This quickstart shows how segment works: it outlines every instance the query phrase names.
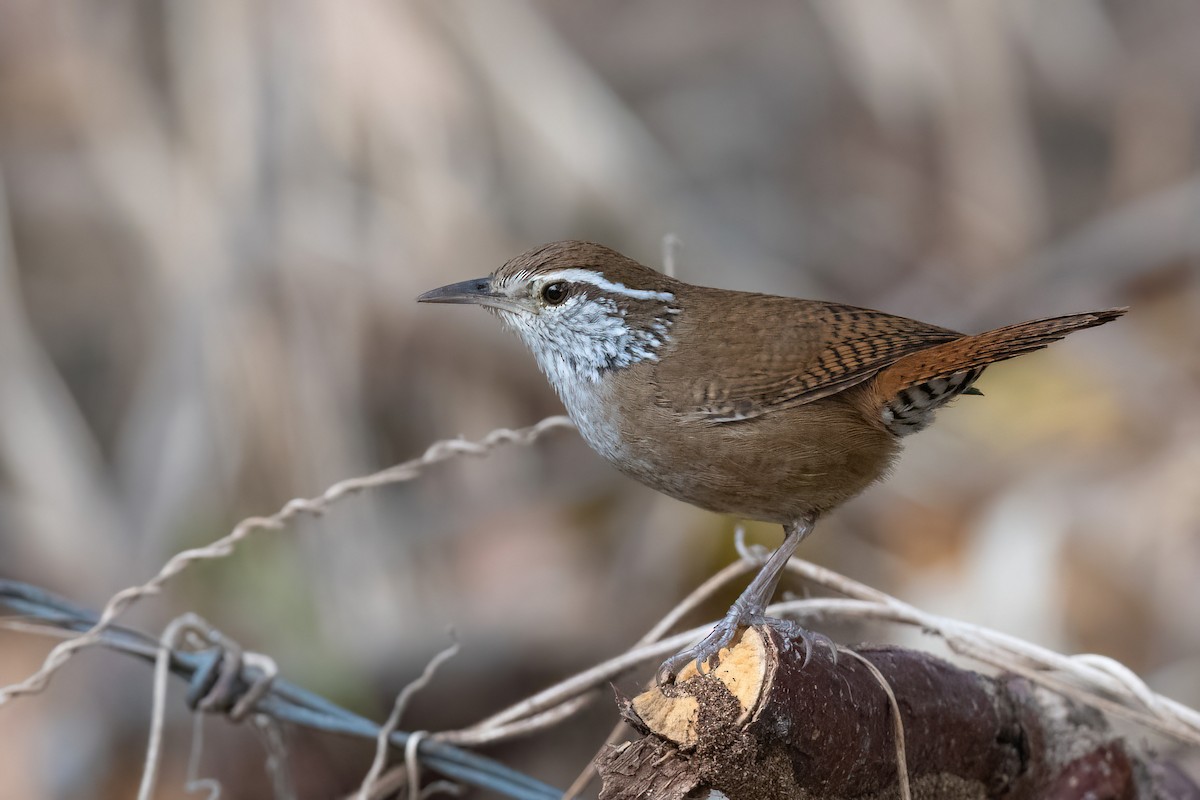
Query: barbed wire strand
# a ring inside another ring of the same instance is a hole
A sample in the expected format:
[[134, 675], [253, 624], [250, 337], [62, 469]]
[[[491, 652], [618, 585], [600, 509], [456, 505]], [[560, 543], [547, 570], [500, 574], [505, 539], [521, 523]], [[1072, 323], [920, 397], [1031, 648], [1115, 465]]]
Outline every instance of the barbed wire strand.
[[[419, 741], [419, 755], [427, 766], [450, 779], [517, 800], [559, 800], [562, 791], [486, 757], [437, 740], [430, 736]], [[281, 678], [273, 678], [252, 712], [282, 722], [331, 733], [376, 741], [381, 726]], [[170, 672], [190, 683], [189, 701], [203, 692], [205, 701], [220, 689], [223, 704], [240, 691], [251, 691], [264, 678], [262, 666], [253, 658], [233, 659], [225, 657], [231, 641], [214, 631], [212, 638], [219, 639], [221, 644], [198, 653], [179, 649], [170, 653]], [[96, 614], [80, 608], [40, 588], [15, 581], [0, 579], [0, 605], [20, 616], [0, 619], [0, 626], [44, 635], [65, 636], [91, 629], [98, 618]], [[157, 640], [119, 625], [111, 625], [99, 633], [99, 645], [155, 663], [162, 648]], [[231, 694], [222, 689], [224, 670], [231, 667], [238, 671]], [[395, 731], [391, 737], [392, 745], [403, 750], [411, 737], [407, 732]], [[221, 711], [224, 705], [201, 702], [198, 707]]]
[[158, 592], [164, 584], [196, 562], [229, 557], [241, 541], [257, 530], [280, 529], [300, 514], [318, 516], [339, 500], [362, 491], [413, 479], [427, 466], [459, 456], [483, 456], [503, 444], [528, 445], [550, 430], [574, 427], [567, 416], [551, 416], [525, 429], [500, 428], [492, 431], [480, 440], [470, 441], [461, 438], [438, 441], [429, 446], [421, 456], [367, 476], [344, 480], [334, 484], [317, 497], [292, 499], [274, 514], [266, 517], [251, 517], [240, 521], [229, 534], [205, 547], [182, 551], [171, 558], [154, 577], [142, 584], [124, 589], [111, 597], [105, 605], [94, 627], [75, 638], [61, 642], [47, 656], [38, 670], [23, 681], [0, 688], [0, 706], [17, 697], [42, 691], [50, 678], [74, 653], [98, 641], [99, 633], [114, 622], [128, 607], [141, 598]]

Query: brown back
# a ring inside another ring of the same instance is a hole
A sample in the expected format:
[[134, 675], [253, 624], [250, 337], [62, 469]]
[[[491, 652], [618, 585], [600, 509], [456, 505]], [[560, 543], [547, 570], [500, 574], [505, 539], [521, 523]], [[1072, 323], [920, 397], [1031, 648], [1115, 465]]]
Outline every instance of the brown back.
[[684, 311], [672, 332], [673, 344], [654, 370], [661, 404], [686, 417], [719, 423], [745, 419], [820, 399], [867, 380], [883, 368], [914, 352], [963, 338], [963, 334], [910, 319], [846, 305], [775, 296], [718, 290], [678, 283], [674, 287]]

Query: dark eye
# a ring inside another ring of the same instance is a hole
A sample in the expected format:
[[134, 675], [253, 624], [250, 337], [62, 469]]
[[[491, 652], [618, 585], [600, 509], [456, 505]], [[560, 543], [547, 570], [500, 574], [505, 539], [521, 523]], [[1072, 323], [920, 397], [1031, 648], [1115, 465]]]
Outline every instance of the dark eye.
[[546, 285], [542, 288], [541, 293], [543, 300], [550, 305], [559, 305], [566, 299], [568, 292], [568, 285], [564, 282], [554, 282]]

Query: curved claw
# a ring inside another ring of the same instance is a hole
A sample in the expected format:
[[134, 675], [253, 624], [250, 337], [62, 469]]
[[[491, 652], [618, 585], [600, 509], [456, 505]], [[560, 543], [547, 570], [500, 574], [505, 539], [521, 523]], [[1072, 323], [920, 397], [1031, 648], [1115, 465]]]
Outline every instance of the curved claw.
[[732, 613], [721, 621], [699, 642], [664, 661], [656, 673], [656, 684], [672, 683], [678, 674], [689, 662], [694, 662], [698, 673], [704, 675], [718, 664], [717, 656], [721, 649], [730, 644], [743, 624], [741, 620]]
[[838, 662], [838, 646], [828, 636], [807, 629], [793, 621], [777, 619], [764, 616], [752, 623], [772, 627], [778, 631], [786, 643], [798, 640], [804, 644], [805, 655], [802, 666], [806, 667], [812, 659], [815, 648], [819, 645], [828, 649], [832, 663], [836, 666]]

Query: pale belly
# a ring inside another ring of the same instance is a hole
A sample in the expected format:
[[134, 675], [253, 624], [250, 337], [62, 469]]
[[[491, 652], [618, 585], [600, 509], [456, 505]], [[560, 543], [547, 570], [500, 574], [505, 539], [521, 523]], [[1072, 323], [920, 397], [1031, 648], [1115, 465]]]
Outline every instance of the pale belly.
[[559, 393], [587, 444], [624, 473], [659, 491], [702, 508], [750, 519], [787, 523], [804, 516], [818, 516], [845, 501], [885, 474], [899, 449], [899, 439], [880, 427], [865, 423], [854, 405], [837, 396], [740, 422], [718, 423], [686, 421], [652, 402], [623, 406], [606, 395], [603, 384], [585, 383]]

